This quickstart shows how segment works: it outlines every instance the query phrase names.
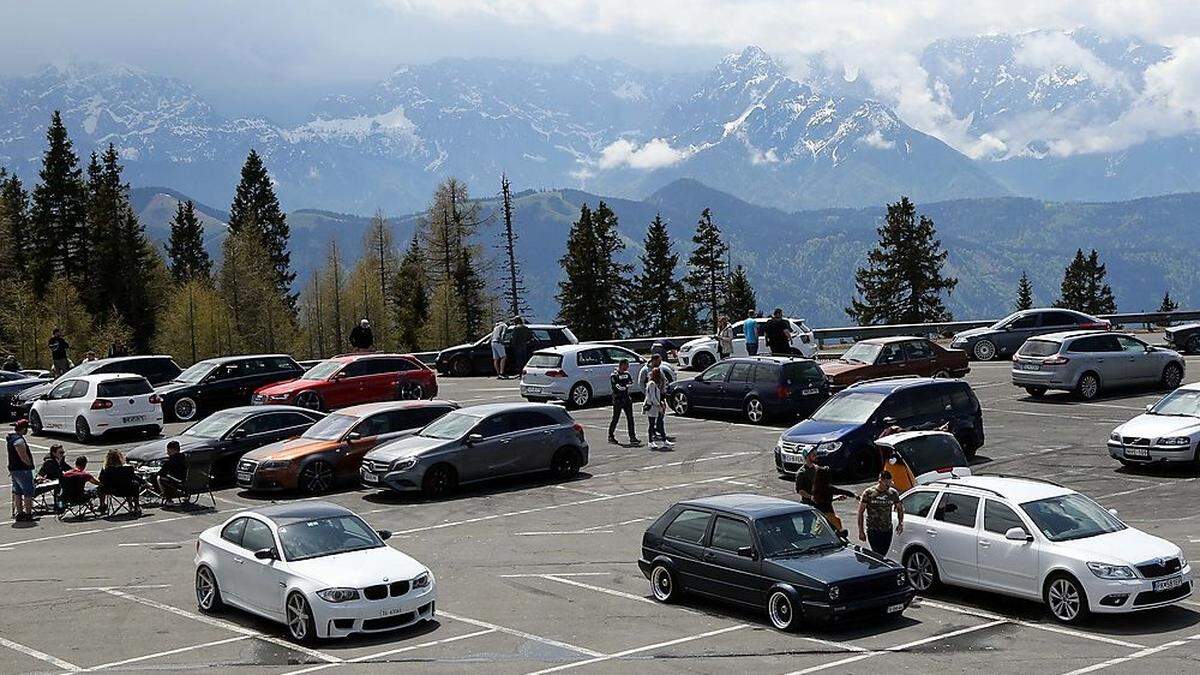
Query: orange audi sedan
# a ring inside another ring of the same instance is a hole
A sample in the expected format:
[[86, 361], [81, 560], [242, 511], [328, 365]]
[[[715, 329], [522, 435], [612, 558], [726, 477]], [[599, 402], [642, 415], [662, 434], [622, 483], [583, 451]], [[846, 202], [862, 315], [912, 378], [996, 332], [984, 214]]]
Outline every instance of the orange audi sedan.
[[357, 483], [362, 458], [368, 451], [385, 442], [416, 432], [431, 422], [459, 406], [455, 402], [438, 400], [407, 400], [364, 404], [335, 411], [309, 428], [299, 437], [266, 445], [244, 455], [236, 466], [237, 485], [252, 491], [297, 491], [309, 495], [325, 493], [344, 482]]

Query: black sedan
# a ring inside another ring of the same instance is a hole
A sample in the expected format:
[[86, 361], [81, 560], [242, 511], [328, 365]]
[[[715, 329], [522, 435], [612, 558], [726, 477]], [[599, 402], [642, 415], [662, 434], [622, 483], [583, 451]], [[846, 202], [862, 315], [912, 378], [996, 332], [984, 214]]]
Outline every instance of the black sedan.
[[835, 531], [821, 513], [811, 507], [783, 499], [749, 494], [733, 494], [677, 503], [653, 523], [644, 534], [639, 567], [649, 580], [653, 597], [660, 602], [674, 602], [683, 592], [707, 596], [766, 611], [773, 626], [782, 631], [796, 630], [802, 621], [829, 622], [867, 616], [900, 616], [915, 595], [900, 564], [848, 543], [844, 532]]
[[[435, 358], [434, 368], [442, 375], [464, 376], [477, 375], [495, 375], [490, 339], [490, 333], [471, 343], [453, 346], [440, 351]], [[541, 324], [526, 325], [529, 330], [529, 342], [525, 350], [525, 360], [536, 351], [551, 347], [578, 343], [578, 339], [564, 326]], [[517, 363], [517, 356], [511, 344], [511, 327], [503, 340], [506, 351], [505, 374], [519, 375], [526, 362]]]
[[268, 355], [246, 355], [207, 359], [196, 363], [179, 374], [171, 381], [159, 386], [155, 390], [162, 400], [164, 414], [168, 421], [190, 421], [201, 418], [216, 411], [236, 406], [249, 405], [254, 391], [263, 386], [299, 378], [304, 369], [290, 356], [281, 354]]
[[1189, 354], [1200, 354], [1200, 321], [1167, 328], [1164, 333], [1164, 338], [1167, 345], [1173, 349]]
[[45, 384], [46, 380], [41, 378], [28, 376], [19, 372], [5, 371], [0, 371], [0, 420], [7, 420], [11, 418], [14, 411], [12, 400], [16, 395], [32, 387]]
[[1074, 330], [1110, 330], [1112, 325], [1109, 321], [1072, 310], [1062, 309], [1039, 309], [1017, 311], [989, 326], [965, 330], [954, 335], [950, 348], [966, 351], [971, 358], [982, 361], [989, 361], [999, 357], [1010, 357], [1032, 336]]
[[237, 462], [245, 453], [271, 443], [298, 436], [323, 417], [323, 413], [292, 406], [242, 406], [218, 412], [192, 425], [178, 436], [158, 439], [138, 446], [129, 451], [126, 456], [130, 463], [140, 466], [153, 467], [160, 465], [166, 456], [166, 445], [172, 440], [180, 442], [182, 452], [191, 457], [202, 457], [211, 461], [214, 481], [225, 484], [234, 483]]
[[811, 359], [763, 356], [725, 359], [711, 366], [694, 378], [672, 382], [666, 389], [666, 400], [676, 414], [689, 415], [701, 410], [741, 412], [750, 423], [759, 424], [773, 417], [789, 418], [807, 417], [830, 397], [830, 385], [821, 368]]

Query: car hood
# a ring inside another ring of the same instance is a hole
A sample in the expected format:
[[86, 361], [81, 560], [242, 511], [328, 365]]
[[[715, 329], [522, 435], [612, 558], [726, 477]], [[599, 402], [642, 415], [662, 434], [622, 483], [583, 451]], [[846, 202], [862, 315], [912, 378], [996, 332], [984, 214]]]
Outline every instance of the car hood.
[[1120, 531], [1071, 541], [1055, 542], [1056, 545], [1069, 551], [1085, 562], [1091, 561], [1112, 564], [1136, 565], [1162, 557], [1183, 557], [1181, 549], [1169, 541], [1133, 528], [1129, 527]]
[[287, 564], [292, 572], [306, 578], [323, 587], [347, 587], [360, 588], [388, 582], [410, 580], [426, 572], [426, 568], [411, 557], [386, 545], [382, 547], [289, 562]]
[[39, 380], [40, 384], [27, 388], [20, 392], [19, 399], [26, 401], [31, 401], [36, 399], [44, 394], [49, 392], [53, 385], [53, 381], [47, 382], [43, 380]]
[[1174, 435], [1189, 435], [1200, 430], [1200, 418], [1146, 414], [1142, 414], [1117, 427], [1115, 431], [1123, 436], [1134, 436], [1152, 438]]
[[255, 393], [269, 396], [273, 394], [290, 394], [305, 389], [324, 386], [328, 381], [326, 380], [315, 380], [300, 378], [260, 387]]
[[828, 378], [833, 379], [845, 379], [845, 375], [852, 375], [857, 372], [871, 367], [870, 364], [863, 364], [835, 361], [822, 363], [819, 366]]
[[437, 359], [442, 359], [443, 355], [446, 355], [459, 352], [473, 348], [475, 344], [469, 343], [463, 343], [442, 349], [438, 354]]
[[1165, 330], [1165, 333], [1171, 333], [1171, 334], [1182, 331], [1194, 330], [1200, 328], [1200, 322], [1193, 322], [1170, 327]]
[[860, 424], [840, 422], [831, 422], [806, 419], [784, 432], [783, 438], [788, 441], [808, 443], [814, 443], [837, 440], [850, 433], [860, 428]]
[[339, 442], [335, 441], [309, 439], [300, 437], [272, 443], [253, 450], [246, 454], [243, 458], [258, 461], [269, 460], [291, 460], [301, 458], [312, 454], [329, 450], [337, 446]]
[[196, 386], [192, 384], [172, 381], [161, 384], [155, 387], [155, 393], [162, 396], [171, 394]]
[[385, 444], [368, 452], [364, 458], [380, 461], [389, 462], [404, 458], [419, 456], [429, 451], [451, 444], [457, 443], [457, 440], [446, 440], [417, 436], [409, 436]]
[[764, 561], [764, 566], [772, 566], [828, 584], [836, 583], [884, 574], [896, 574], [901, 570], [898, 566], [855, 546], [846, 545], [840, 549], [801, 555], [771, 558]]
[[707, 346], [711, 347], [716, 341], [711, 337], [700, 337], [684, 342], [679, 349], [681, 351], [688, 351]]
[[993, 332], [993, 328], [989, 326], [984, 327], [979, 327], [965, 330], [954, 334], [952, 341], [957, 341], [963, 339], [977, 338]]
[[181, 451], [185, 453], [213, 447], [219, 443], [219, 439], [203, 438], [184, 435], [158, 439], [135, 447], [126, 453], [126, 458], [131, 461], [146, 462], [166, 458], [166, 447], [169, 441], [175, 440], [180, 443]]
[[45, 380], [37, 378], [25, 378], [21, 379], [7, 381], [0, 383], [0, 392], [13, 393], [21, 392], [33, 387], [45, 384]]

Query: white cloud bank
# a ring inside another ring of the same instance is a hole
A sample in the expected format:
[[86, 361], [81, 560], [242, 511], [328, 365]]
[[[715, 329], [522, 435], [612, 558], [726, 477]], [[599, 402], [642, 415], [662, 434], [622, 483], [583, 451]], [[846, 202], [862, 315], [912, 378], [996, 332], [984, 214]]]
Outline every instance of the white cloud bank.
[[652, 170], [672, 166], [686, 159], [691, 153], [691, 149], [679, 150], [671, 147], [667, 141], [661, 138], [654, 138], [640, 146], [626, 139], [620, 139], [606, 146], [601, 152], [598, 165], [602, 169], [611, 169], [626, 167], [643, 170]]

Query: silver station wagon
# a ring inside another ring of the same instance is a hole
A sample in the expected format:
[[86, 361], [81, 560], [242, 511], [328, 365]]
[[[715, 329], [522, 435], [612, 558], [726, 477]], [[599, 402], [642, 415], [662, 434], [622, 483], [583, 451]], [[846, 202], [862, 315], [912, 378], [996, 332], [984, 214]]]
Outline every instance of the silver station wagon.
[[1158, 385], [1169, 390], [1179, 387], [1184, 375], [1184, 359], [1175, 351], [1150, 345], [1130, 335], [1103, 331], [1073, 331], [1038, 336], [1025, 342], [1014, 357], [1011, 374], [1013, 385], [1025, 388], [1032, 397], [1041, 397], [1048, 390], [1073, 391], [1081, 400], [1095, 399], [1103, 391], [1120, 387]]

